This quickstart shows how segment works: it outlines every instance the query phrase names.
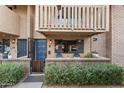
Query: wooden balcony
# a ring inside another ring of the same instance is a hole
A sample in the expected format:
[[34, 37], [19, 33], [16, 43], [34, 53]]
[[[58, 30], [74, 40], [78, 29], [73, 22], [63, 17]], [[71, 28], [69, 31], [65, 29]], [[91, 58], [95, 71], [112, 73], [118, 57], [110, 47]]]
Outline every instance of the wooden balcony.
[[35, 11], [36, 16], [35, 20], [36, 28], [35, 26], [36, 31], [42, 32], [47, 34], [47, 33], [51, 34], [49, 33], [56, 32], [54, 33], [60, 32], [58, 33], [67, 32], [81, 32], [96, 33], [100, 33], [104, 32], [109, 31], [109, 6], [90, 6], [92, 5], [85, 6], [77, 5], [79, 6], [62, 5], [42, 5], [40, 6], [36, 6], [36, 13]]

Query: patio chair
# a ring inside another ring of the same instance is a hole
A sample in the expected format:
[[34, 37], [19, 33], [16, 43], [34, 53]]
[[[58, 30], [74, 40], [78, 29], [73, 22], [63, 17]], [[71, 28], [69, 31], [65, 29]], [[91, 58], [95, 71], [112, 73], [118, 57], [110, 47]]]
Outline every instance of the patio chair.
[[76, 58], [80, 58], [80, 54], [78, 50], [76, 52], [75, 50], [73, 57]]
[[58, 49], [56, 54], [56, 58], [62, 58], [62, 49]]

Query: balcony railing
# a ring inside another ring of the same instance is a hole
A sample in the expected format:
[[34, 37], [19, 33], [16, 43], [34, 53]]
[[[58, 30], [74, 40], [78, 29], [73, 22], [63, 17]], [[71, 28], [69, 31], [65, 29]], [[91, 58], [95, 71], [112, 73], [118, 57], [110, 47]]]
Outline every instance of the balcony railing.
[[72, 31], [79, 30], [93, 30], [91, 31], [97, 30], [101, 30], [108, 31], [109, 29], [109, 6], [79, 6], [81, 5], [77, 6], [63, 5], [51, 5], [49, 6], [43, 5], [39, 6], [36, 6], [36, 30], [44, 30], [42, 31], [49, 30], [49, 31], [56, 30], [74, 30]]

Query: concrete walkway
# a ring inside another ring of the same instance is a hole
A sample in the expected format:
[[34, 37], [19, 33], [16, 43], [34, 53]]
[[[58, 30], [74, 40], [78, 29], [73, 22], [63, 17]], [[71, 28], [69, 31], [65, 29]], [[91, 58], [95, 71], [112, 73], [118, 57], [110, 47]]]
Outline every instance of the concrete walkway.
[[26, 79], [13, 87], [14, 88], [41, 88], [43, 83], [43, 78], [44, 74], [30, 74]]

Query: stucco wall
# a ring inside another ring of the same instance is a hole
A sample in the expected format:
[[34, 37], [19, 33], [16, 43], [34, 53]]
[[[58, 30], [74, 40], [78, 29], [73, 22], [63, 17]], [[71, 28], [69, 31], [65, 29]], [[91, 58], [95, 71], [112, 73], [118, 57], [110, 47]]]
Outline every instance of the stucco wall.
[[[102, 33], [104, 34], [100, 34], [92, 36], [92, 40], [91, 39], [92, 44], [91, 42], [92, 46], [90, 47], [92, 47], [92, 51], [94, 51], [98, 52], [99, 55], [106, 57], [106, 33]], [[94, 41], [93, 39], [96, 38], [98, 40]]]
[[19, 38], [27, 38], [27, 6], [25, 5], [18, 5], [17, 4], [16, 9], [13, 10], [16, 14], [20, 16], [20, 31], [19, 36], [20, 34]]
[[0, 32], [7, 33], [8, 34], [19, 35], [19, 30], [20, 32], [19, 28], [20, 24], [19, 22], [21, 22], [19, 20], [19, 16], [15, 13], [9, 9], [5, 6], [2, 6], [1, 4], [0, 9]]
[[124, 67], [124, 6], [120, 5], [121, 6], [117, 5], [119, 6], [112, 6], [112, 63], [116, 63], [120, 65], [123, 65]]

